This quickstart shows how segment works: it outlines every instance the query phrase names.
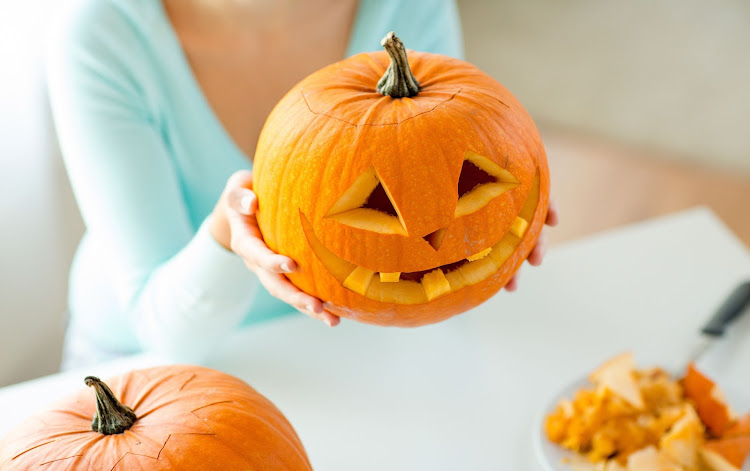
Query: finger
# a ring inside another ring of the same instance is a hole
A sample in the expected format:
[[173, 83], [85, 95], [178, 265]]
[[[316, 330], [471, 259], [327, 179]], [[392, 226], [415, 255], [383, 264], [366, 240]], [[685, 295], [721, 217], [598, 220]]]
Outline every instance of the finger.
[[336, 327], [340, 322], [340, 318], [334, 314], [324, 310], [323, 313], [318, 314], [306, 309], [302, 310], [297, 309], [302, 313], [311, 317], [322, 321], [330, 327]]
[[231, 235], [230, 246], [233, 252], [240, 256], [250, 268], [256, 267], [269, 272], [278, 273], [290, 273], [296, 269], [296, 264], [291, 258], [277, 254], [267, 247], [262, 238], [254, 218], [242, 214], [228, 206], [226, 213], [230, 227]]
[[273, 296], [293, 306], [300, 311], [306, 314], [323, 321], [332, 326], [333, 324], [330, 313], [326, 314], [324, 311], [322, 302], [316, 298], [303, 292], [289, 282], [283, 275], [265, 272], [260, 272], [258, 275], [261, 282]]
[[331, 311], [324, 310], [322, 314], [321, 315], [323, 318], [324, 322], [326, 322], [330, 327], [334, 327], [338, 325], [340, 322], [340, 317], [330, 312]]
[[518, 273], [516, 273], [505, 286], [504, 289], [507, 291], [511, 292], [516, 291], [516, 290], [518, 286], [518, 277], [519, 277]]
[[529, 263], [533, 266], [538, 266], [542, 264], [545, 253], [546, 253], [547, 239], [546, 231], [543, 230], [538, 240], [536, 245], [530, 254], [528, 258]]
[[224, 193], [230, 205], [244, 214], [251, 214], [257, 207], [257, 199], [254, 194], [250, 197], [248, 192], [252, 192], [252, 172], [249, 170], [239, 170], [232, 174], [227, 181]]
[[265, 272], [262, 272], [258, 275], [261, 282], [272, 295], [301, 311], [317, 316], [323, 314], [323, 306], [321, 301], [316, 298], [305, 293], [289, 282], [283, 275]]
[[323, 304], [324, 310], [323, 314], [327, 319], [327, 321], [331, 327], [334, 327], [340, 323], [340, 317], [329, 310], [331, 304], [327, 302]]
[[559, 211], [556, 203], [553, 199], [549, 203], [547, 218], [545, 223], [550, 226], [554, 226], [558, 225], [559, 221]]
[[241, 214], [249, 216], [255, 214], [257, 211], [257, 197], [252, 190], [245, 188], [235, 188], [228, 193], [227, 202], [230, 207]]
[[235, 172], [231, 175], [227, 181], [226, 189], [230, 191], [237, 188], [243, 188], [252, 189], [252, 171], [244, 169], [246, 170], [239, 170]]

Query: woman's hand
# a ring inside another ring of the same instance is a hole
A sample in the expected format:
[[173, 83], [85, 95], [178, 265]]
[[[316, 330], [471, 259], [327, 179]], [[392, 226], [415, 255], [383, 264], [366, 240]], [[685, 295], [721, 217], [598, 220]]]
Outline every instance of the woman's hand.
[[230, 177], [219, 201], [214, 210], [211, 221], [210, 232], [219, 243], [242, 258], [248, 268], [256, 274], [262, 284], [272, 295], [293, 306], [301, 312], [326, 323], [330, 326], [338, 325], [341, 318], [325, 310], [321, 301], [303, 292], [291, 283], [283, 274], [295, 271], [297, 264], [290, 258], [273, 252], [265, 243], [260, 232], [255, 215], [257, 208], [257, 198], [252, 189], [252, 173], [246, 169], [235, 173]]
[[[543, 259], [546, 249], [547, 239], [546, 228], [543, 228], [534, 248], [527, 259], [532, 266], [538, 266], [542, 264]], [[559, 223], [559, 214], [558, 209], [554, 201], [550, 201], [547, 217], [545, 223], [548, 226], [554, 227]], [[519, 274], [517, 272], [504, 287], [505, 290], [510, 291], [515, 291], [518, 287], [518, 280]]]

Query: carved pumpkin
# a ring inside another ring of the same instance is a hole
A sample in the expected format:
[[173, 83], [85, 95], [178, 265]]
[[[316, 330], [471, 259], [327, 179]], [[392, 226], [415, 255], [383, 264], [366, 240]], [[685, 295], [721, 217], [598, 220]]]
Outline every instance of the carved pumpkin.
[[382, 325], [417, 326], [440, 321], [482, 303], [505, 285], [532, 251], [547, 215], [549, 178], [544, 148], [536, 127], [523, 107], [504, 87], [471, 64], [441, 55], [409, 51], [408, 61], [403, 44], [391, 32], [383, 41], [386, 51], [359, 54], [319, 70], [301, 81], [277, 104], [264, 125], [255, 154], [253, 186], [259, 200], [258, 223], [268, 247], [295, 260], [299, 270], [287, 276], [300, 289], [325, 301], [325, 308], [346, 318]]
[[95, 377], [86, 377], [86, 384], [95, 389], [85, 389], [58, 404], [51, 410], [37, 414], [9, 433], [0, 443], [0, 467], [3, 471], [43, 469], [47, 471], [66, 470], [198, 470], [270, 470], [307, 471], [312, 470], [302, 445], [290, 424], [273, 404], [242, 381], [226, 374], [205, 368], [188, 366], [169, 366], [134, 371], [111, 380], [112, 389]]

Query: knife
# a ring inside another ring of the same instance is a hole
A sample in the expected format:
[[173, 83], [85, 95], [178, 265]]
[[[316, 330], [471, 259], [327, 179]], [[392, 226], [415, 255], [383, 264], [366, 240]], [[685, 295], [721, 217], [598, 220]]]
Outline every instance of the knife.
[[719, 339], [723, 337], [728, 326], [739, 318], [747, 309], [750, 304], [750, 279], [738, 285], [725, 300], [715, 313], [701, 329], [699, 338], [691, 350], [688, 360], [688, 364], [696, 361]]

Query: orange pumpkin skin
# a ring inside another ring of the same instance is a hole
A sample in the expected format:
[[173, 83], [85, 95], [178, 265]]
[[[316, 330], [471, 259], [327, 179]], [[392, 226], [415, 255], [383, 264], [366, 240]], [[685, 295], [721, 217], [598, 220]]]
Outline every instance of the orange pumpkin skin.
[[750, 436], [736, 436], [736, 437], [717, 439], [719, 440], [709, 440], [703, 447], [701, 451], [703, 458], [712, 470], [719, 471], [740, 471], [743, 467], [750, 457]]
[[710, 440], [703, 446], [701, 452], [705, 461], [713, 470], [720, 471], [740, 470], [745, 462], [750, 460], [750, 414], [746, 414], [735, 421], [732, 426], [724, 431], [720, 439]]
[[154, 470], [275, 470], [308, 471], [312, 469], [300, 441], [290, 424], [273, 404], [241, 380], [211, 369], [191, 366], [168, 366], [134, 371], [108, 381], [110, 387], [121, 402], [131, 407], [138, 417], [130, 429], [121, 434], [103, 435], [91, 430], [91, 422], [96, 409], [93, 389], [87, 388], [56, 404], [51, 410], [36, 414], [12, 431], [0, 441], [0, 469], [7, 470]]
[[[258, 223], [268, 247], [295, 260], [298, 270], [286, 276], [300, 289], [325, 301], [325, 309], [343, 317], [371, 324], [395, 326], [418, 326], [438, 322], [482, 303], [502, 288], [519, 268], [533, 248], [546, 219], [550, 181], [544, 147], [532, 119], [506, 88], [471, 64], [447, 56], [411, 51], [407, 55], [413, 72], [422, 89], [413, 98], [394, 98], [375, 92], [375, 85], [390, 63], [386, 52], [359, 54], [319, 70], [300, 82], [280, 101], [269, 116], [261, 134], [255, 155], [253, 185], [259, 201]], [[501, 242], [521, 213], [529, 224], [524, 234], [503, 257], [501, 265], [464, 284], [464, 278], [451, 283], [451, 291], [425, 302], [407, 304], [367, 297], [341, 285], [346, 273], [333, 274], [311, 248], [310, 235], [302, 228], [305, 219], [323, 247], [350, 265], [381, 273], [425, 271], [460, 261]], [[326, 215], [356, 179], [374, 167], [404, 226], [405, 234], [382, 233], [346, 225]], [[466, 152], [478, 154], [511, 173], [520, 184], [494, 198], [478, 210], [456, 218], [459, 179]], [[443, 243], [437, 251], [424, 237], [445, 228]]]
[[681, 381], [684, 391], [686, 397], [695, 403], [697, 413], [712, 435], [716, 437], [721, 437], [734, 420], [733, 414], [718, 387], [714, 382], [700, 371], [691, 363], [688, 367], [685, 377]]
[[729, 438], [743, 436], [750, 436], [750, 413], [743, 415], [739, 418], [722, 434], [722, 438]]

